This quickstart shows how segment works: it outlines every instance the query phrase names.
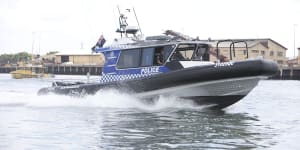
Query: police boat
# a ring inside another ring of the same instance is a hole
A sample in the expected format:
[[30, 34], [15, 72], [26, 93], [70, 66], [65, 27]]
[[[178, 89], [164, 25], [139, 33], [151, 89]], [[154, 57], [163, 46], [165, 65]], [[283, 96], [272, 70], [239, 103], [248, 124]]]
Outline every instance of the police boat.
[[[120, 33], [122, 38], [113, 40], [115, 42], [108, 46], [95, 48], [94, 51], [98, 53], [104, 53], [105, 61], [100, 78], [97, 82], [87, 83], [80, 82], [71, 84], [58, 82], [59, 84], [53, 83], [51, 87], [42, 88], [38, 91], [38, 95], [42, 95], [51, 93], [68, 95], [81, 94], [93, 94], [102, 89], [108, 89], [112, 88], [129, 93], [140, 99], [152, 101], [159, 96], [171, 96], [177, 97], [183, 100], [192, 101], [197, 104], [202, 105], [209, 105], [213, 108], [222, 109], [237, 102], [247, 95], [258, 83], [262, 79], [266, 79], [275, 74], [278, 70], [278, 65], [273, 61], [260, 58], [256, 59], [247, 59], [240, 61], [234, 61], [235, 51], [234, 44], [239, 43], [245, 43], [245, 48], [247, 52], [245, 57], [248, 58], [247, 42], [243, 41], [226, 40], [214, 42], [193, 40], [187, 38], [176, 32], [170, 30], [166, 31], [165, 35], [148, 37], [141, 40], [135, 35], [139, 31], [138, 27], [134, 29], [122, 24], [121, 29], [116, 31]], [[219, 46], [222, 43], [230, 43], [230, 56], [226, 56], [220, 53]], [[120, 20], [125, 19], [120, 16]]]

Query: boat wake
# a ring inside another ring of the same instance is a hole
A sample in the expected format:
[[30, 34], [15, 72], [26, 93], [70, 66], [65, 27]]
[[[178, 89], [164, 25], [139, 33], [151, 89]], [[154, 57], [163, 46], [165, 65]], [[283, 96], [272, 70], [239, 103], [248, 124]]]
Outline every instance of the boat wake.
[[15, 107], [19, 106], [30, 107], [80, 107], [101, 108], [124, 109], [131, 109], [131, 108], [149, 111], [154, 110], [152, 111], [163, 109], [174, 108], [195, 109], [199, 109], [204, 108], [209, 106], [202, 106], [196, 105], [191, 101], [184, 100], [176, 97], [168, 96], [170, 97], [160, 96], [154, 100], [150, 103], [137, 98], [127, 93], [121, 92], [117, 90], [113, 89], [107, 89], [105, 90], [101, 90], [94, 95], [89, 95], [82, 97], [74, 97], [63, 95], [59, 95], [51, 94], [47, 95], [39, 96], [35, 93], [24, 93], [16, 91], [7, 91], [6, 93], [2, 93], [3, 97], [0, 101], [0, 106], [10, 106]]

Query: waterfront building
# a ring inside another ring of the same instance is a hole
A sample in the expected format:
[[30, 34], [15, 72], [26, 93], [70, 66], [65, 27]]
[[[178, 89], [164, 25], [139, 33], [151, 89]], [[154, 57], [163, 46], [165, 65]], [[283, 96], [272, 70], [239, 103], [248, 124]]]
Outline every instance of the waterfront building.
[[55, 62], [56, 64], [67, 65], [78, 65], [95, 66], [100, 66], [102, 67], [104, 63], [104, 59], [103, 54], [99, 53], [95, 54], [96, 53], [92, 54], [72, 54], [60, 53], [55, 55]]
[[[254, 58], [261, 57], [265, 59], [269, 59], [275, 61], [280, 65], [286, 65], [287, 57], [286, 59], [286, 54], [287, 48], [275, 41], [269, 38], [265, 38], [267, 39], [232, 39], [235, 41], [246, 41], [248, 46], [248, 52], [249, 58]], [[235, 57], [233, 57], [233, 60], [243, 60], [247, 59], [247, 52], [245, 48], [245, 43], [236, 43], [235, 46]], [[219, 46], [220, 54], [224, 55], [225, 56], [230, 56], [230, 43], [232, 42], [224, 42], [226, 43], [221, 43]], [[215, 42], [218, 40], [209, 40], [209, 41], [214, 43], [213, 45], [215, 49], [217, 43]], [[213, 59], [214, 61], [215, 57], [210, 57], [212, 61]]]

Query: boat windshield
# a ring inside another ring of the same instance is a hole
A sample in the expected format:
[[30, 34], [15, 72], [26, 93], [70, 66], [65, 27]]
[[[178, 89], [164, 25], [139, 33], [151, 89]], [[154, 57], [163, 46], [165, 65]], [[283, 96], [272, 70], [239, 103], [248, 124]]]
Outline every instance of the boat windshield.
[[190, 60], [197, 61], [208, 61], [209, 59], [208, 49], [208, 45], [202, 44], [204, 45], [190, 44], [180, 44], [173, 53], [170, 59], [172, 61], [176, 60], [177, 61], [192, 61]]

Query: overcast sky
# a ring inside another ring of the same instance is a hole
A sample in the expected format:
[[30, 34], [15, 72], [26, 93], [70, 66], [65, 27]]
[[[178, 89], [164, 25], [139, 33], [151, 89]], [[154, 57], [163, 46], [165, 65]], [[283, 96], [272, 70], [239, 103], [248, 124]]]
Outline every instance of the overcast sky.
[[50, 51], [58, 51], [67, 53], [76, 52], [88, 53], [102, 33], [107, 40], [120, 36], [114, 33], [118, 26], [118, 15], [117, 4], [122, 9], [134, 7], [142, 29], [144, 34], [148, 35], [161, 34], [165, 29], [170, 29], [184, 33], [193, 37], [199, 36], [200, 40], [210, 38], [214, 39], [243, 38], [270, 38], [278, 42], [288, 48], [287, 56], [294, 56], [294, 32], [296, 36], [296, 48], [300, 46], [300, 0], [109, 0], [105, 1], [101, 0], [0, 0], [0, 54], [7, 53], [14, 53], [22, 51], [44, 54]]

